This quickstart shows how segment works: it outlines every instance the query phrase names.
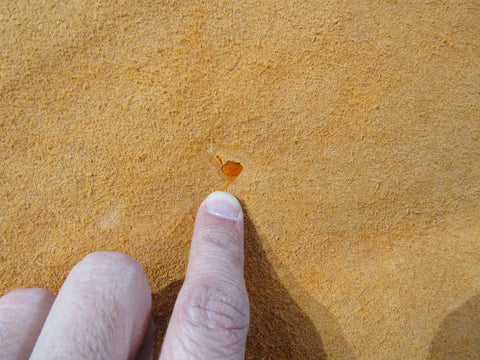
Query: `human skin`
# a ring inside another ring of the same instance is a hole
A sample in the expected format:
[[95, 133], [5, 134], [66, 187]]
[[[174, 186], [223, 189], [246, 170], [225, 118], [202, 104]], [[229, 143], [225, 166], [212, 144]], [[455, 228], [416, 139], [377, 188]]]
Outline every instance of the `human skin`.
[[[153, 359], [153, 324], [151, 320], [151, 292], [142, 266], [128, 255], [115, 252], [97, 252], [88, 255], [72, 269], [57, 296], [45, 289], [16, 289], [0, 298], [0, 351], [3, 359], [142, 359]], [[249, 324], [249, 306], [243, 273], [244, 259], [243, 240], [243, 213], [237, 198], [225, 192], [214, 192], [203, 201], [197, 213], [185, 280], [176, 302], [162, 347], [160, 359], [244, 359], [246, 338]]]

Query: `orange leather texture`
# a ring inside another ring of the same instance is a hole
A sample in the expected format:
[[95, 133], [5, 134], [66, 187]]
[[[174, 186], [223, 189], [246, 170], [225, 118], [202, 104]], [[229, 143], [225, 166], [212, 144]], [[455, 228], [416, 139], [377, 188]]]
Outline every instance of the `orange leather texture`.
[[[18, 287], [44, 287], [57, 291], [71, 268], [89, 252], [110, 249], [130, 254], [143, 264], [153, 292], [153, 315], [157, 328], [157, 351], [185, 271], [196, 209], [209, 192], [226, 188], [241, 200], [246, 213], [246, 275], [253, 317], [246, 354], [247, 359], [420, 359], [475, 358], [480, 351], [480, 92], [480, 5], [471, 1], [226, 1], [119, 1], [31, 2], [7, 0], [0, 3], [0, 264], [1, 280], [0, 295]], [[243, 170], [231, 183], [222, 172], [217, 157], [243, 165]]]

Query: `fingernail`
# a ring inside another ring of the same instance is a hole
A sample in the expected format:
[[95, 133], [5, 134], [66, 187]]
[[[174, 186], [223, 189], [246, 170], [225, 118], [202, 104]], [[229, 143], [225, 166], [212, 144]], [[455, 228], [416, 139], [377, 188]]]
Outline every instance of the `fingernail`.
[[237, 199], [232, 195], [226, 192], [213, 192], [204, 201], [208, 212], [213, 215], [233, 220], [237, 220], [241, 212], [241, 206]]

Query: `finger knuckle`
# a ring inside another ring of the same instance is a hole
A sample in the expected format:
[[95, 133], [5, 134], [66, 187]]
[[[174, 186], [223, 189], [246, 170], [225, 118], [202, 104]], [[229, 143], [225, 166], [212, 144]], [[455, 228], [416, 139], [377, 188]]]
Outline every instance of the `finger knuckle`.
[[211, 286], [203, 284], [186, 290], [181, 312], [183, 319], [195, 332], [200, 337], [209, 338], [213, 340], [220, 338], [222, 339], [222, 344], [228, 347], [233, 346], [245, 341], [249, 323], [249, 315], [248, 298], [244, 290], [218, 286]]

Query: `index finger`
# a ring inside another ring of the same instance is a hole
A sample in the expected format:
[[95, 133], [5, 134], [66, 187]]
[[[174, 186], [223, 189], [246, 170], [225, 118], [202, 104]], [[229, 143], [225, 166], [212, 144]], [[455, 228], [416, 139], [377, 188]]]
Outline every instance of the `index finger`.
[[243, 213], [239, 202], [234, 196], [224, 192], [216, 192], [209, 195], [198, 209], [190, 252], [190, 258], [184, 283], [177, 299], [163, 344], [160, 359], [184, 359], [188, 358], [234, 360], [244, 359], [246, 338], [249, 324], [249, 307], [243, 272], [244, 260], [244, 242]]

